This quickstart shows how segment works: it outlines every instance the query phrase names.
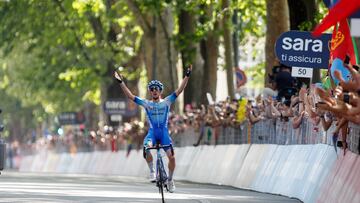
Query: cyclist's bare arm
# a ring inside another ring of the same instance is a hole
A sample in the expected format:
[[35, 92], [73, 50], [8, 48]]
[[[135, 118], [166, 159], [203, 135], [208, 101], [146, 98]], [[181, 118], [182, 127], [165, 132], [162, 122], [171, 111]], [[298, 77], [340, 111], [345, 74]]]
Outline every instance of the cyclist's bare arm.
[[190, 74], [192, 70], [192, 65], [189, 65], [188, 70], [187, 68], [187, 73], [189, 73], [187, 76], [186, 74], [180, 85], [176, 90], [175, 92], [177, 97], [178, 96], [182, 93], [182, 92], [186, 86], [188, 82], [190, 75]]
[[115, 71], [114, 76], [119, 82], [120, 83], [120, 87], [121, 87], [125, 94], [130, 100], [134, 101], [135, 97], [134, 93], [133, 95], [132, 93], [127, 87], [123, 81], [123, 76], [119, 74]]

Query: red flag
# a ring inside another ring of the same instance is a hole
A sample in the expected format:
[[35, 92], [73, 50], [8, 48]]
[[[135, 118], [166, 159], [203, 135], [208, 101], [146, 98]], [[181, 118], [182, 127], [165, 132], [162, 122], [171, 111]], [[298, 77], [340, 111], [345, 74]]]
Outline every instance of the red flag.
[[360, 8], [360, 0], [340, 0], [336, 5], [331, 8], [328, 14], [322, 21], [315, 29], [313, 33], [314, 36], [318, 36], [333, 25], [345, 19]]
[[[330, 57], [331, 60], [334, 60], [335, 59], [334, 54], [335, 47], [334, 45], [337, 38], [336, 35], [337, 37], [336, 33], [337, 35], [337, 24], [335, 24], [333, 29], [332, 38], [329, 45]], [[330, 62], [329, 65], [331, 66]]]
[[336, 30], [337, 25], [334, 26], [333, 36], [332, 37], [330, 50], [332, 62], [330, 69], [330, 72], [333, 79], [336, 85], [340, 82], [335, 78], [335, 71], [339, 71], [345, 80], [346, 81], [350, 80], [351, 76], [351, 75], [348, 69], [343, 66], [347, 54], [349, 56], [351, 60], [349, 61], [353, 64], [357, 63], [356, 62], [356, 61], [353, 44], [352, 43], [352, 39], [351, 39], [349, 27], [346, 18], [339, 22], [339, 26]]
[[330, 51], [332, 60], [333, 59], [338, 58], [344, 61], [344, 60], [347, 54], [350, 58], [351, 64], [356, 64], [356, 59], [353, 45], [351, 36], [350, 35], [350, 30], [346, 19], [345, 19], [340, 22], [340, 23], [338, 28], [336, 29], [337, 26], [335, 25], [332, 37]]

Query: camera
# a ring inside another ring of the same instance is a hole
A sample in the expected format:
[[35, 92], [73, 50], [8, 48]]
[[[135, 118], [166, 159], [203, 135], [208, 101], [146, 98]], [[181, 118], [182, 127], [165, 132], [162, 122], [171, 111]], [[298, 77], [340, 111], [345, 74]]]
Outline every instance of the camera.
[[344, 60], [344, 64], [349, 65], [350, 59], [350, 58], [347, 54]]
[[350, 102], [350, 96], [348, 92], [344, 92], [343, 95], [343, 100], [344, 102], [349, 104]]

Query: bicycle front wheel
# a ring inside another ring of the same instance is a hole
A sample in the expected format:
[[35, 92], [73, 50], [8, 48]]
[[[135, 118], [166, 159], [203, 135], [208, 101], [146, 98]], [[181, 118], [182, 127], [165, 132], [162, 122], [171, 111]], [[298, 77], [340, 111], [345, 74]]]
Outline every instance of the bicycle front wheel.
[[159, 178], [158, 182], [159, 192], [161, 195], [162, 199], [162, 203], [165, 203], [164, 196], [164, 190], [163, 179], [162, 175], [163, 176], [161, 172], [161, 169], [159, 169], [158, 174], [159, 174]]
[[166, 179], [166, 175], [164, 173], [164, 166], [162, 160], [160, 159], [162, 158], [158, 159], [157, 164], [157, 171], [159, 176], [158, 183], [159, 191], [161, 195], [162, 199], [162, 203], [165, 203], [164, 194], [164, 186], [165, 186], [164, 184]]
[[159, 183], [159, 187], [158, 185], [159, 189], [159, 193], [161, 194], [162, 199], [162, 203], [165, 203], [164, 197], [163, 184], [164, 183]]

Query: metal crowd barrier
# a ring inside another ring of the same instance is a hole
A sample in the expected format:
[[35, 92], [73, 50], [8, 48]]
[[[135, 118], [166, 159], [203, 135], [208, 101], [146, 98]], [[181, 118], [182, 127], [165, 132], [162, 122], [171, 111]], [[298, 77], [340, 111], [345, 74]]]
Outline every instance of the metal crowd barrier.
[[[263, 120], [251, 125], [250, 123], [246, 122], [236, 127], [228, 127], [220, 126], [216, 127], [206, 126], [202, 126], [198, 129], [190, 128], [181, 133], [172, 135], [175, 146], [180, 147], [196, 145], [201, 144], [199, 145], [236, 144], [273, 144], [284, 145], [307, 144], [320, 144], [318, 143], [333, 145], [332, 140], [332, 133], [335, 129], [335, 125], [332, 125], [328, 131], [323, 131], [321, 124], [316, 125], [310, 120], [304, 118], [299, 128], [293, 129], [291, 120], [287, 121], [282, 121], [279, 119], [273, 119]], [[360, 125], [350, 124], [350, 131], [347, 140], [348, 146], [351, 151], [359, 154], [360, 148]]]
[[360, 125], [350, 124], [350, 130], [349, 134], [347, 138], [347, 142], [349, 146], [349, 148], [352, 152], [360, 154]]
[[[299, 128], [293, 129], [291, 120], [287, 121], [283, 121], [279, 119], [269, 119], [260, 121], [252, 125], [246, 121], [240, 125], [234, 127], [216, 126], [218, 127], [202, 126], [196, 129], [192, 127], [189, 127], [182, 132], [171, 135], [175, 147], [179, 147], [203, 145], [216, 145], [239, 144], [273, 144], [284, 145], [307, 144], [316, 144], [320, 143], [324, 144], [333, 145], [332, 134], [335, 129], [335, 125], [333, 125], [325, 132], [320, 124], [317, 126], [313, 124], [311, 120], [304, 118]], [[59, 142], [52, 146], [47, 146], [47, 149], [59, 153], [74, 153], [81, 152], [102, 151], [111, 150], [108, 143], [102, 145], [86, 146], [80, 145], [76, 147], [76, 151], [71, 150], [71, 146], [64, 145], [63, 143]], [[359, 154], [360, 148], [360, 125], [350, 124], [349, 127], [350, 130], [347, 139], [348, 149], [355, 153]], [[35, 153], [39, 150], [31, 145], [26, 145], [21, 147], [21, 155], [30, 155]], [[128, 150], [130, 145], [126, 144], [122, 144], [118, 143], [117, 146], [118, 151], [123, 149]], [[139, 149], [139, 143], [133, 143], [132, 149]]]

